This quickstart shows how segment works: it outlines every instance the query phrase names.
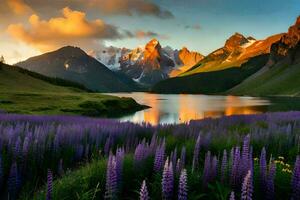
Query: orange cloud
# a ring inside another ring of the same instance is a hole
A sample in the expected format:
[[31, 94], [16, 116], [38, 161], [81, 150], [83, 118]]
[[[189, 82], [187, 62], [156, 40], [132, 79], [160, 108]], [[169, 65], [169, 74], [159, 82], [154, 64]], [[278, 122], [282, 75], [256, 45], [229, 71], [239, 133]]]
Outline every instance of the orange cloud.
[[163, 35], [150, 31], [145, 31], [139, 30], [135, 32], [135, 37], [139, 39], [148, 38], [162, 38], [166, 39], [169, 37], [164, 35]]
[[63, 45], [89, 45], [97, 39], [116, 39], [124, 37], [118, 30], [115, 26], [110, 25], [99, 19], [92, 21], [86, 20], [86, 13], [78, 11], [74, 11], [67, 7], [62, 10], [62, 17], [52, 18], [48, 20], [41, 20], [39, 16], [35, 15], [31, 16], [28, 21], [30, 26], [28, 28], [22, 24], [15, 24], [9, 25], [7, 31], [15, 38], [33, 46], [43, 51], [47, 51], [59, 47]]
[[164, 19], [170, 18], [174, 18], [174, 16], [170, 11], [162, 9], [161, 7], [152, 2], [141, 0], [90, 0], [90, 5], [93, 6], [98, 7], [103, 13], [108, 14], [119, 14], [128, 15], [130, 16], [135, 14], [142, 15], [148, 15], [158, 17]]
[[15, 14], [20, 15], [27, 14], [31, 12], [32, 12], [32, 10], [30, 6], [26, 4], [23, 0], [7, 0], [7, 3], [9, 7]]

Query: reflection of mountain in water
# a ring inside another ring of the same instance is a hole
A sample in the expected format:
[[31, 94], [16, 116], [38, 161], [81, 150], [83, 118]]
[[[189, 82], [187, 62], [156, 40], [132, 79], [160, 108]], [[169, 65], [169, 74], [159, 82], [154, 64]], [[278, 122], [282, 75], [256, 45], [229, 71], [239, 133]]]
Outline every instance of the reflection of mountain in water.
[[264, 99], [258, 98], [246, 97], [224, 96], [191, 95], [166, 95], [146, 93], [120, 93], [111, 95], [115, 95], [127, 97], [129, 96], [134, 98], [138, 102], [150, 106], [150, 108], [122, 118], [121, 120], [137, 122], [146, 122], [151, 124], [168, 123], [181, 123], [188, 122], [191, 120], [220, 117], [225, 115], [248, 114], [262, 113], [268, 110], [269, 101]]

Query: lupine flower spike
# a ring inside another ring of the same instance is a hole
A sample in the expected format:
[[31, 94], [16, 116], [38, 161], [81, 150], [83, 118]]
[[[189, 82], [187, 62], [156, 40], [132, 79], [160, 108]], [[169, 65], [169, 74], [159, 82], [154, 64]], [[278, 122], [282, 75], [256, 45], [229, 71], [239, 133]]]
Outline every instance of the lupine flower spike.
[[53, 176], [51, 170], [48, 170], [47, 177], [47, 187], [46, 200], [51, 200], [52, 198], [53, 182]]
[[106, 179], [106, 187], [105, 198], [108, 199], [112, 199], [115, 197], [117, 190], [117, 185], [118, 187], [117, 180], [118, 179], [117, 177], [116, 160], [115, 155], [114, 157], [111, 153], [108, 160], [107, 168]]
[[146, 181], [144, 180], [141, 187], [140, 192], [140, 200], [149, 200], [150, 199], [149, 196], [148, 190], [146, 185]]
[[194, 171], [197, 167], [199, 163], [199, 159], [200, 145], [200, 133], [198, 137], [199, 138], [197, 138], [194, 150], [194, 152], [192, 164], [192, 174]]
[[230, 199], [228, 200], [235, 200], [235, 194], [233, 190], [230, 194]]
[[252, 174], [251, 170], [248, 170], [248, 172], [244, 179], [242, 186], [242, 189], [241, 200], [252, 200], [253, 188]]
[[292, 177], [291, 185], [292, 189], [292, 198], [293, 200], [300, 199], [300, 156], [297, 156], [293, 172]]
[[188, 195], [187, 186], [187, 174], [186, 169], [183, 169], [181, 172], [179, 180], [178, 195], [178, 200], [187, 200], [187, 193]]
[[162, 181], [162, 191], [163, 199], [168, 200], [172, 199], [173, 195], [174, 180], [173, 173], [173, 168], [172, 163], [171, 161], [169, 165], [169, 158], [167, 158], [166, 162], [165, 162], [163, 174]]

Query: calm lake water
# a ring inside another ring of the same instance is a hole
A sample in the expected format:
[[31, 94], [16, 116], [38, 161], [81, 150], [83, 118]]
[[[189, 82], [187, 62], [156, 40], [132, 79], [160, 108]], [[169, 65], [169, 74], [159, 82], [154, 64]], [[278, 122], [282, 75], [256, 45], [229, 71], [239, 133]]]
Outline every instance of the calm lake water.
[[178, 123], [187, 122], [194, 119], [201, 119], [211, 117], [218, 117], [226, 115], [263, 113], [269, 111], [299, 110], [300, 106], [296, 107], [297, 103], [294, 102], [300, 102], [299, 99], [291, 98], [293, 101], [285, 99], [276, 99], [252, 97], [223, 96], [207, 95], [170, 94], [169, 94], [159, 94], [136, 92], [138, 93], [111, 93], [109, 94], [121, 97], [133, 97], [138, 103], [150, 106], [151, 108], [134, 113], [120, 118], [121, 121], [130, 121], [138, 123], [143, 122], [147, 122], [155, 125], [159, 123]]

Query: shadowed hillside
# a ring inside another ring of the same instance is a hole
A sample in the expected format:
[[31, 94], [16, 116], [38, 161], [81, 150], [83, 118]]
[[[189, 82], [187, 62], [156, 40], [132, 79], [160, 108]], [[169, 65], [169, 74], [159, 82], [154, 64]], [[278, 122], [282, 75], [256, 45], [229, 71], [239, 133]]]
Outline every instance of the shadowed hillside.
[[76, 82], [82, 84], [89, 89], [95, 91], [108, 92], [127, 91], [138, 90], [138, 85], [133, 81], [124, 75], [118, 74], [110, 70], [104, 65], [88, 55], [82, 50], [79, 48], [68, 46], [52, 52], [47, 53], [42, 55], [30, 58], [25, 61], [18, 63], [17, 65], [23, 68], [48, 76], [53, 77], [57, 77], [68, 80]]
[[192, 75], [173, 78], [160, 82], [153, 87], [152, 91], [160, 93], [201, 93], [212, 94], [217, 93], [224, 92], [229, 89], [242, 82], [243, 80], [259, 70], [266, 63], [268, 59], [268, 55], [261, 55], [251, 59], [246, 63], [241, 65], [241, 67], [233, 67], [228, 69], [217, 71], [201, 73], [196, 74]]

